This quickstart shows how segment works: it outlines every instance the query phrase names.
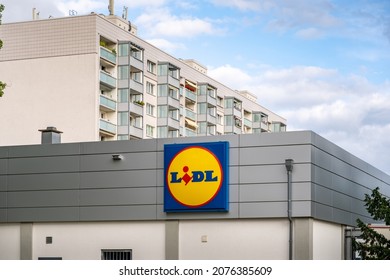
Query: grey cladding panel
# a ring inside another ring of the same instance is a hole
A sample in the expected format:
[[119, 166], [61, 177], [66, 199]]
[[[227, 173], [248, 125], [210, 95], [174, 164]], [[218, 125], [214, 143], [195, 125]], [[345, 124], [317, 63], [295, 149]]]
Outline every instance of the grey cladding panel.
[[252, 147], [248, 148], [244, 147], [240, 149], [240, 165], [250, 165], [273, 164], [284, 164], [286, 159], [294, 159], [295, 163], [301, 162], [306, 163], [311, 161], [311, 145], [300, 145], [298, 146], [291, 146], [279, 147], [272, 146], [264, 147]]
[[0, 209], [2, 208], [6, 208], [7, 206], [7, 193], [5, 192], [1, 192], [0, 190]]
[[158, 205], [157, 210], [157, 219], [170, 220], [174, 220], [183, 219], [187, 220], [208, 219], [232, 219], [239, 218], [239, 203], [229, 203], [229, 211], [227, 212], [210, 212], [188, 213], [167, 213], [163, 212], [163, 205]]
[[113, 189], [86, 190], [80, 191], [80, 206], [90, 206], [113, 205], [129, 205], [152, 204], [156, 204], [156, 187], [150, 187], [148, 188], [135, 188]]
[[1, 209], [0, 207], [0, 222], [8, 222], [7, 219], [7, 210], [5, 209]]
[[240, 202], [260, 202], [269, 201], [267, 202], [274, 201], [287, 201], [287, 183], [276, 183], [274, 184], [253, 184], [249, 185], [243, 184], [240, 185]]
[[12, 208], [8, 209], [8, 213], [7, 214], [8, 218], [8, 222], [40, 222], [53, 221], [57, 222], [64, 221], [78, 221], [79, 217], [79, 212], [78, 207], [54, 207], [52, 208], [48, 207], [46, 208]]
[[287, 217], [287, 202], [259, 202], [243, 203], [243, 202], [239, 204], [239, 214], [240, 218], [268, 218]]
[[47, 157], [25, 158], [14, 158], [9, 160], [9, 174], [15, 174], [38, 173], [43, 173], [66, 172], [75, 172], [79, 170], [79, 156], [60, 156], [58, 157]]
[[123, 160], [113, 161], [112, 154], [108, 154], [86, 155], [81, 157], [81, 171], [93, 171], [126, 170], [149, 169], [156, 169], [156, 153], [150, 152], [145, 153], [121, 153], [124, 158]]
[[78, 206], [79, 202], [79, 192], [76, 190], [66, 190], [68, 191], [61, 190], [56, 191], [34, 191], [30, 192], [26, 191], [22, 192], [8, 192], [8, 207], [12, 208], [17, 207], [23, 208], [34, 207], [39, 207], [70, 206]]
[[4, 175], [5, 176], [1, 175], [0, 176], [0, 192], [2, 191], [6, 191], [7, 189], [7, 179], [8, 177]]
[[68, 189], [79, 189], [79, 173], [55, 173], [53, 174], [38, 174], [16, 175], [12, 175], [8, 176], [8, 190], [12, 191], [19, 190], [45, 190]]
[[312, 203], [309, 199], [309, 201], [293, 201], [292, 206], [292, 216], [295, 217], [311, 217], [312, 215]]
[[154, 170], [141, 170], [119, 171], [97, 172], [88, 172], [80, 173], [80, 188], [107, 188], [130, 187], [145, 187], [156, 186], [156, 176], [157, 171], [153, 169]]
[[5, 174], [3, 175], [7, 174], [8, 170], [7, 169], [8, 159], [0, 159], [0, 175]]
[[[263, 183], [268, 183], [287, 182], [287, 172], [284, 164], [282, 165], [263, 165], [255, 166], [257, 165], [247, 166], [241, 166], [239, 176], [241, 184]], [[302, 182], [306, 181], [311, 182], [311, 164], [295, 164], [292, 175], [292, 182], [298, 181]]]
[[9, 148], [9, 158], [18, 157], [38, 157], [51, 156], [72, 155], [78, 155], [80, 152], [80, 143], [65, 143], [63, 144], [51, 144], [20, 146], [14, 146]]
[[310, 131], [302, 131], [298, 132], [287, 132], [273, 133], [251, 134], [243, 134], [239, 135], [240, 139], [240, 144], [242, 147], [259, 146], [282, 146], [306, 144], [311, 144], [313, 135], [314, 133]]

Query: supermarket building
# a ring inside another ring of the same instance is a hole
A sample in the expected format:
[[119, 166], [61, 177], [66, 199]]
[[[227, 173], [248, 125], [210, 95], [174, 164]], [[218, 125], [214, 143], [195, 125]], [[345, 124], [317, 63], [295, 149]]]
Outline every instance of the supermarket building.
[[[278, 260], [299, 259], [350, 259], [346, 230], [354, 226], [357, 218], [372, 222], [364, 206], [364, 195], [379, 186], [383, 194], [390, 197], [390, 177], [384, 173], [311, 131], [292, 132], [157, 139], [12, 146], [0, 147], [0, 259], [89, 259], [274, 259]], [[206, 189], [214, 188], [204, 199], [196, 200], [198, 193], [185, 193], [194, 187]]]

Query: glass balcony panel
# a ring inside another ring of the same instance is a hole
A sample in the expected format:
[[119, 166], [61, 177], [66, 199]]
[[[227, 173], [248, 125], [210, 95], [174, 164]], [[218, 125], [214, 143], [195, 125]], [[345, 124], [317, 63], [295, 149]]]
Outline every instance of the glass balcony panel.
[[112, 134], [116, 134], [116, 125], [110, 122], [103, 119], [100, 119], [100, 129], [107, 132]]
[[116, 53], [115, 55], [112, 51], [105, 49], [107, 48], [101, 47], [100, 48], [100, 57], [114, 64], [116, 64]]
[[191, 100], [195, 102], [196, 102], [196, 94], [193, 92], [186, 89], [185, 92], [185, 97], [186, 97]]
[[249, 119], [245, 118], [244, 119], [244, 125], [248, 127], [252, 127], [252, 123]]
[[100, 71], [100, 82], [102, 83], [106, 86], [113, 89], [114, 88], [116, 88], [116, 78], [113, 77], [107, 73], [103, 71]]
[[116, 109], [116, 101], [109, 98], [103, 95], [100, 95], [100, 105], [101, 105], [113, 111], [117, 110]]
[[185, 117], [189, 118], [190, 119], [195, 121], [196, 119], [196, 113], [188, 109], [186, 109], [185, 112]]

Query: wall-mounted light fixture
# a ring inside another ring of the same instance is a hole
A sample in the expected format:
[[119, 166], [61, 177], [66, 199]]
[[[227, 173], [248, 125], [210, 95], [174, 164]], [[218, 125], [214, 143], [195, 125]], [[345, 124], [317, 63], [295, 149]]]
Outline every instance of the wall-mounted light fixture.
[[113, 154], [112, 157], [113, 160], [116, 161], [123, 160], [124, 159], [123, 155], [119, 154]]

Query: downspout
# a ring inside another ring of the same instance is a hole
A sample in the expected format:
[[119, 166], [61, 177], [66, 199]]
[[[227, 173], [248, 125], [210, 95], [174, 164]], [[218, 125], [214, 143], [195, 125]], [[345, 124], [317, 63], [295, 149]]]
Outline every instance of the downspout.
[[289, 260], [293, 260], [293, 231], [292, 210], [292, 175], [293, 165], [294, 161], [291, 159], [285, 159], [285, 164], [287, 172], [287, 189], [288, 187], [287, 196], [287, 211], [289, 223]]

